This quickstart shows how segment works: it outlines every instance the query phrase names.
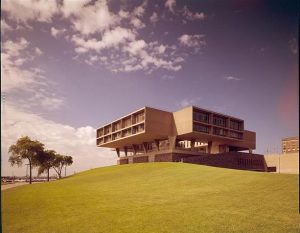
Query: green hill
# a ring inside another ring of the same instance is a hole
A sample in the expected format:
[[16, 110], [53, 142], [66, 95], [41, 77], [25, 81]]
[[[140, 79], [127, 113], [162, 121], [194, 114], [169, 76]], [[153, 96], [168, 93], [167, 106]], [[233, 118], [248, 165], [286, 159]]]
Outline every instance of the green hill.
[[62, 180], [46, 183], [28, 185], [2, 191], [2, 225], [4, 233], [29, 233], [80, 232], [85, 233], [102, 232], [113, 233], [117, 232], [124, 233], [140, 232], [145, 233], [156, 233], [163, 232], [167, 233], [230, 232], [295, 232], [299, 232], [299, 215], [298, 208], [299, 204], [298, 175], [273, 174], [233, 170], [180, 163], [148, 163], [106, 167], [87, 171]]

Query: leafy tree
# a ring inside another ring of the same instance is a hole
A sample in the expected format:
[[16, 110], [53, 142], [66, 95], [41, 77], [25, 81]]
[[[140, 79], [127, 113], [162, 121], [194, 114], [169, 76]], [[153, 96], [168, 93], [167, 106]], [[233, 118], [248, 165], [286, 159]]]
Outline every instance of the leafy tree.
[[56, 154], [55, 160], [53, 162], [53, 166], [52, 166], [54, 170], [55, 170], [58, 175], [59, 178], [62, 178], [62, 176], [61, 174], [64, 167], [69, 166], [73, 163], [73, 160], [71, 156], [65, 156], [58, 154]]
[[[64, 156], [64, 161], [65, 165], [64, 163], [65, 168], [66, 169], [67, 166], [71, 166], [73, 162], [73, 158], [70, 156]], [[65, 174], [66, 174], [66, 170], [65, 170]]]
[[39, 168], [38, 171], [38, 175], [42, 174], [43, 172], [47, 171], [47, 180], [49, 183], [49, 172], [50, 168], [54, 165], [54, 162], [56, 158], [56, 152], [53, 150], [44, 150], [42, 154], [41, 152], [37, 157], [38, 164]]
[[37, 158], [44, 150], [44, 144], [36, 140], [35, 141], [31, 140], [28, 136], [25, 136], [18, 139], [17, 142], [9, 147], [9, 153], [12, 155], [9, 157], [9, 161], [11, 164], [11, 166], [17, 165], [20, 166], [23, 164], [23, 160], [26, 159], [28, 160], [30, 173], [30, 185], [32, 182], [32, 167], [37, 165], [38, 163]]

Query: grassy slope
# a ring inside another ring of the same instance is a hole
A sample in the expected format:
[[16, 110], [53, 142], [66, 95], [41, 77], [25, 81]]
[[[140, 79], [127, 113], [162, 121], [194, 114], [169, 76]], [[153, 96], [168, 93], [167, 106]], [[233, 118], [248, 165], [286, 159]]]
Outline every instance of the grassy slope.
[[115, 166], [90, 170], [59, 181], [24, 186], [11, 189], [2, 192], [2, 219], [3, 233], [13, 233], [80, 232], [84, 233], [101, 232], [120, 232], [125, 233], [144, 232], [164, 232], [168, 233], [185, 232], [281, 232], [298, 232], [298, 205], [298, 175], [292, 175], [274, 174], [232, 170], [179, 163], [150, 163], [142, 164]]

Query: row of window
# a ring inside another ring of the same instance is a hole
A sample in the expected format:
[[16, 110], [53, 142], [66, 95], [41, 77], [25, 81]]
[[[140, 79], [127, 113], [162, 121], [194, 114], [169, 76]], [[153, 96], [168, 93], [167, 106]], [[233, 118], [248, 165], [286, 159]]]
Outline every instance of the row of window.
[[113, 125], [108, 125], [103, 128], [97, 130], [97, 137], [100, 137], [122, 129], [132, 125], [132, 124], [136, 124], [140, 122], [144, 121], [145, 117], [144, 112], [143, 110], [142, 112], [135, 114], [131, 117], [131, 116], [125, 118], [119, 121], [112, 124]]
[[[221, 128], [214, 127], [212, 132], [214, 135], [227, 136], [234, 138], [241, 139], [242, 139], [243, 135], [242, 133], [231, 131], [230, 130], [228, 134], [228, 130], [223, 130], [225, 129]], [[205, 133], [209, 133], [210, 131], [210, 127], [205, 125], [198, 124], [194, 124], [193, 127], [193, 131], [201, 132]]]
[[104, 143], [110, 142], [110, 141], [119, 139], [123, 137], [130, 136], [130, 135], [139, 133], [144, 131], [144, 123], [137, 125], [131, 128], [125, 129], [121, 131], [111, 134], [113, 135], [108, 135], [97, 139], [97, 143], [98, 145]]
[[[210, 123], [210, 122], [209, 118], [210, 114], [205, 112], [200, 112], [197, 111], [193, 112], [193, 120], [205, 123]], [[213, 116], [213, 124], [219, 126], [223, 127], [227, 127], [227, 118], [219, 116]], [[243, 130], [243, 122], [234, 120], [233, 121], [231, 118], [229, 127], [232, 129], [237, 130]]]

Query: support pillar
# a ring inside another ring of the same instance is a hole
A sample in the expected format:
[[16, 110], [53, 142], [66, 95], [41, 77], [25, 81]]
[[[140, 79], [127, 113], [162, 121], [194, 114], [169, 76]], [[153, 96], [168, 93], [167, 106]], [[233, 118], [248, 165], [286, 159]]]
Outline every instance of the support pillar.
[[127, 153], [128, 151], [126, 145], [124, 148], [125, 155], [127, 158]]
[[170, 149], [175, 149], [176, 147], [176, 138], [177, 140], [176, 136], [168, 136], [169, 143], [170, 147]]
[[133, 154], [136, 155], [137, 151], [137, 147], [134, 143], [132, 146], [133, 150]]
[[252, 154], [252, 149], [249, 148], [249, 153]]
[[148, 143], [147, 142], [143, 142], [142, 145], [143, 145], [144, 153], [146, 154], [148, 149], [148, 147], [147, 149]]
[[208, 144], [208, 154], [211, 154], [212, 145], [212, 141], [209, 141]]
[[192, 139], [191, 142], [191, 148], [194, 148], [195, 146], [195, 139]]
[[120, 149], [118, 148], [116, 148], [117, 156], [120, 157]]
[[155, 139], [154, 141], [158, 152], [160, 150], [159, 147], [159, 140]]

